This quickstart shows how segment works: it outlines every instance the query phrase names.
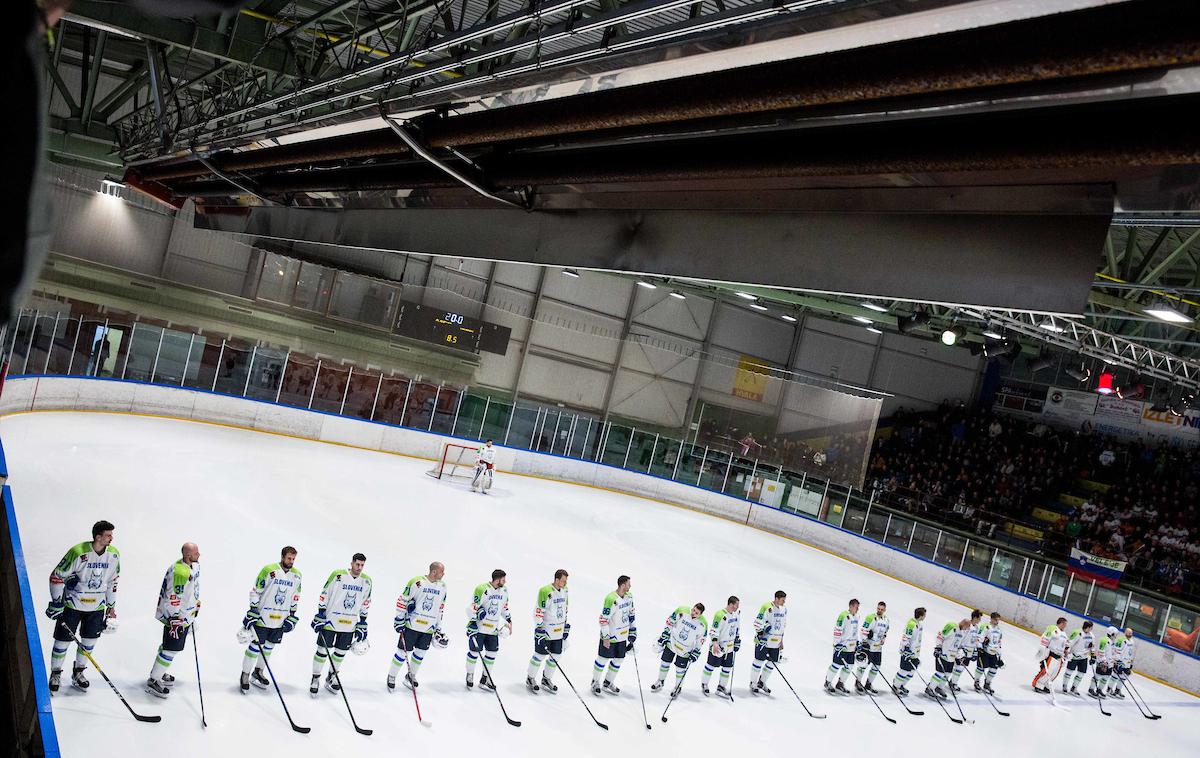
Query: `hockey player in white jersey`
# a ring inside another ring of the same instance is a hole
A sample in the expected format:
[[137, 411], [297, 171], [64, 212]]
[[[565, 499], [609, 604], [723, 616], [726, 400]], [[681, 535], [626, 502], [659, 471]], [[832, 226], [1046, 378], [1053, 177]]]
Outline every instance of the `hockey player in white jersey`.
[[1096, 657], [1096, 642], [1093, 632], [1093, 621], [1084, 621], [1080, 629], [1074, 630], [1069, 635], [1066, 649], [1067, 665], [1067, 672], [1063, 679], [1061, 690], [1063, 694], [1071, 694], [1079, 697], [1078, 685], [1087, 674], [1088, 666]]
[[976, 676], [975, 689], [990, 695], [995, 694], [992, 684], [1000, 668], [1004, 666], [1002, 654], [1003, 631], [1000, 626], [1001, 616], [1000, 612], [991, 612], [988, 625], [983, 627], [981, 635], [981, 643], [976, 670]]
[[672, 700], [679, 695], [688, 666], [699, 658], [708, 638], [708, 623], [703, 615], [705, 608], [702, 603], [697, 603], [690, 608], [682, 605], [673, 611], [666, 621], [665, 626], [656, 646], [660, 651], [660, 665], [657, 680], [650, 688], [655, 693], [663, 688], [667, 675], [673, 664], [675, 668], [675, 685], [671, 693]]
[[506, 572], [501, 569], [492, 571], [490, 582], [478, 585], [473, 592], [472, 604], [468, 610], [467, 634], [468, 650], [466, 657], [466, 687], [473, 688], [475, 668], [482, 654], [486, 671], [480, 680], [480, 689], [495, 690], [495, 684], [488, 673], [493, 670], [498, 652], [500, 637], [511, 635], [512, 626], [508, 592], [506, 588]]
[[492, 439], [487, 439], [485, 444], [477, 449], [475, 467], [471, 484], [471, 492], [478, 490], [485, 494], [491, 488], [494, 474], [494, 463], [496, 451]]
[[238, 635], [239, 641], [248, 645], [244, 654], [239, 685], [243, 693], [248, 692], [251, 681], [260, 688], [270, 687], [270, 680], [264, 675], [265, 659], [270, 656], [275, 646], [282, 641], [283, 635], [293, 630], [299, 622], [297, 610], [301, 589], [301, 572], [293, 566], [297, 553], [295, 547], [285, 546], [281, 551], [279, 562], [266, 565], [260, 571], [249, 594], [250, 607], [242, 621], [242, 629]]
[[729, 696], [732, 688], [731, 680], [734, 662], [734, 654], [740, 650], [740, 599], [735, 596], [730, 596], [725, 607], [714, 614], [710, 636], [711, 640], [708, 651], [708, 655], [702, 675], [701, 691], [705, 696], [710, 694], [709, 683], [714, 671], [719, 668], [721, 672], [717, 692], [719, 696]]
[[[878, 691], [874, 689], [873, 684], [882, 663], [882, 651], [890, 625], [890, 620], [886, 615], [886, 603], [880, 600], [877, 604], [876, 612], [868, 615], [862, 620], [860, 645], [856, 653], [857, 668], [854, 674], [856, 691], [860, 693], [867, 692], [878, 695]], [[861, 680], [865, 671], [868, 675], [865, 683]]]
[[1126, 628], [1123, 635], [1119, 634], [1113, 644], [1114, 649], [1112, 655], [1112, 676], [1109, 682], [1108, 696], [1121, 699], [1125, 697], [1123, 689], [1120, 685], [1122, 680], [1129, 677], [1132, 672], [1132, 664], [1135, 644], [1134, 633], [1131, 628]]
[[116, 631], [116, 594], [120, 571], [120, 553], [112, 546], [114, 525], [101, 519], [92, 526], [92, 540], [73, 546], [52, 571], [49, 578], [50, 601], [45, 613], [54, 623], [49, 689], [52, 693], [59, 691], [62, 671], [73, 632], [78, 632], [79, 643], [72, 671], [71, 685], [84, 692], [90, 684], [84, 674], [87, 653], [92, 653], [102, 632]]
[[[534, 621], [534, 652], [527, 668], [526, 686], [532, 692], [544, 691], [557, 692], [558, 688], [552, 681], [557, 667], [554, 656], [560, 656], [566, 648], [570, 632], [570, 624], [568, 620], [568, 572], [564, 569], [559, 569], [555, 572], [553, 582], [539, 589]], [[541, 680], [539, 686], [538, 675], [541, 670]], [[545, 660], [545, 670], [541, 669]]]
[[1061, 673], [1063, 666], [1063, 661], [1068, 639], [1066, 632], [1067, 619], [1061, 616], [1055, 624], [1048, 626], [1041, 637], [1038, 655], [1039, 669], [1032, 682], [1032, 686], [1035, 691], [1043, 694], [1050, 693], [1055, 678]]
[[854, 662], [860, 634], [858, 611], [861, 603], [856, 599], [850, 599], [847, 610], [840, 613], [835, 621], [833, 632], [833, 657], [825, 678], [824, 687], [825, 691], [831, 694], [837, 692], [849, 694], [844, 685], [845, 678], [849, 675]]
[[445, 568], [441, 562], [430, 563], [427, 575], [415, 577], [409, 581], [397, 602], [393, 628], [399, 635], [397, 649], [392, 658], [387, 679], [388, 692], [394, 692], [398, 675], [407, 662], [408, 668], [404, 678], [404, 685], [414, 690], [418, 685], [418, 673], [431, 644], [443, 649], [448, 647], [449, 641], [441, 627], [446, 598], [446, 586], [443, 580]]
[[147, 692], [161, 698], [167, 698], [174, 679], [167, 671], [176, 655], [184, 649], [188, 632], [200, 610], [199, 567], [200, 550], [195, 543], [187, 542], [181, 548], [181, 558], [168, 569], [161, 584], [156, 617], [163, 625], [162, 639], [146, 685]]
[[772, 600], [761, 606], [754, 620], [755, 636], [755, 647], [750, 690], [752, 694], [771, 694], [766, 682], [778, 663], [784, 646], [784, 636], [787, 621], [786, 594], [783, 590], [776, 590]]
[[603, 680], [603, 689], [614, 695], [621, 691], [614, 682], [627, 654], [633, 654], [637, 635], [635, 607], [631, 592], [631, 577], [622, 574], [617, 581], [617, 589], [606, 596], [599, 619], [600, 639], [593, 671], [592, 692], [596, 695], [601, 694], [601, 680]]
[[347, 652], [352, 650], [359, 655], [365, 655], [369, 648], [367, 622], [374, 582], [364, 571], [366, 559], [363, 553], [354, 553], [349, 569], [334, 570], [328, 577], [318, 602], [318, 610], [311, 622], [311, 627], [317, 634], [317, 646], [312, 665], [312, 675], [309, 691], [314, 697], [318, 694], [320, 678], [326, 661], [332, 657], [331, 669], [325, 680], [326, 689], [336, 694], [341, 690], [340, 676], [344, 673], [343, 665]]
[[982, 612], [976, 609], [972, 611], [969, 621], [969, 625], [963, 638], [960, 659], [950, 677], [950, 688], [956, 692], [961, 691], [961, 687], [958, 683], [965, 670], [978, 660], [978, 651], [982, 637]]
[[913, 616], [906, 624], [900, 641], [900, 661], [899, 670], [893, 679], [893, 685], [897, 693], [902, 696], [909, 695], [907, 685], [919, 670], [920, 662], [919, 656], [921, 651], [923, 636], [923, 624], [926, 614], [926, 608], [919, 607], [914, 610]]
[[1108, 626], [1105, 634], [1099, 641], [1096, 647], [1095, 665], [1092, 680], [1088, 689], [1088, 695], [1092, 697], [1101, 698], [1108, 696], [1110, 683], [1114, 684], [1114, 666], [1117, 650], [1115, 644], [1119, 633], [1116, 627]]
[[964, 658], [963, 647], [971, 623], [969, 619], [963, 619], [958, 622], [947, 622], [938, 635], [934, 650], [935, 672], [925, 690], [925, 695], [936, 700], [950, 697], [951, 678], [956, 670], [961, 669]]

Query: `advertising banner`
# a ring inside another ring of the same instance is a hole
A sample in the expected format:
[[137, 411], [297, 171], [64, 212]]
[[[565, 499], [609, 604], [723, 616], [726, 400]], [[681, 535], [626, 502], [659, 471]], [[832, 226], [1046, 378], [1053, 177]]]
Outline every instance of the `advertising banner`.
[[1056, 419], [1077, 425], [1085, 421], [1090, 421], [1095, 414], [1097, 405], [1097, 394], [1090, 392], [1085, 392], [1056, 387], [1051, 387], [1048, 393], [1043, 413], [1047, 418]]
[[737, 397], [759, 402], [763, 401], [768, 379], [769, 367], [759, 360], [749, 356], [741, 355], [739, 359], [734, 379], [732, 394]]

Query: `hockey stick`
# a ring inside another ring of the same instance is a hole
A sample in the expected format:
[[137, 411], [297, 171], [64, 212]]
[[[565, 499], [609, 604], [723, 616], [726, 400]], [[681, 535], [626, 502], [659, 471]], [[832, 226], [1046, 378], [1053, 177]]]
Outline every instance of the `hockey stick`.
[[101, 675], [109, 686], [137, 721], [148, 723], [158, 723], [163, 719], [158, 715], [147, 716], [139, 714], [133, 709], [115, 685], [99, 665], [88, 650], [84, 648], [76, 634], [60, 621], [56, 622], [70, 635], [78, 649]]
[[[350, 717], [352, 724], [357, 732], [366, 736], [373, 734], [373, 730], [362, 728], [358, 726], [348, 700], [344, 687], [340, 681], [340, 676], [333, 660], [333, 656], [329, 649], [328, 645], [322, 643], [327, 655], [331, 669], [332, 674], [338, 685], [338, 689], [342, 695]], [[327, 621], [326, 623], [329, 630], [332, 631], [332, 624]]]
[[649, 722], [645, 707], [644, 692], [641, 679], [640, 678], [640, 671], [637, 664], [636, 656], [630, 655], [633, 661], [638, 684], [639, 692], [645, 725], [648, 731], [652, 728]]
[[1106, 716], [1111, 716], [1111, 713], [1105, 710], [1103, 706], [1103, 699], [1100, 695], [1102, 691], [1096, 685], [1094, 677], [1092, 689], [1089, 692], [1089, 696], [1094, 697], [1098, 704], [1101, 713]]
[[803, 701], [787, 679], [780, 668], [776, 664], [775, 668], [779, 673], [782, 679], [800, 703], [810, 717], [816, 719], [826, 719], [826, 714], [814, 714]]
[[690, 671], [691, 667], [690, 661], [688, 667], [684, 669], [683, 676], [677, 683], [671, 694], [670, 700], [664, 709], [661, 719], [663, 723], [668, 723], [667, 712], [671, 706], [682, 692], [682, 687], [687, 675]]
[[[945, 706], [940, 697], [933, 697], [948, 717], [953, 723], [963, 724], [964, 720], [953, 717]], [[914, 672], [926, 686], [926, 690], [928, 691], [932, 685], [920, 674], [919, 670], [914, 669]]]
[[[420, 711], [418, 698], [415, 685], [409, 688], [412, 692], [419, 723], [428, 728], [432, 728], [432, 723], [423, 719]], [[411, 673], [411, 657], [405, 643], [404, 632], [400, 632], [399, 644], [405, 655], [405, 659], [409, 664]]]
[[879, 676], [886, 682], [893, 693], [909, 714], [919, 716], [923, 716], [925, 711], [916, 711], [909, 707], [903, 698], [885, 675], [884, 676], [877, 666], [872, 663], [872, 666], [878, 676]]
[[965, 723], [975, 724], [974, 720], [966, 718], [956, 693], [954, 682], [948, 678], [949, 691], [954, 700], [962, 718]]
[[[1000, 716], [1008, 717], [1012, 714], [1000, 710], [989, 694], [985, 690], [979, 689]], [[971, 671], [969, 667], [964, 667], [968, 675], [978, 684], [979, 680]]]
[[895, 719], [887, 715], [869, 690], [864, 687], [858, 677], [859, 676], [855, 676], [856, 688], [860, 690], [867, 695], [880, 713], [887, 721], [893, 724], [898, 723]]
[[[1134, 688], [1129, 678], [1118, 673], [1116, 677], [1125, 687], [1130, 693], [1132, 699], [1138, 707], [1144, 717], [1151, 720], [1157, 720], [1162, 718], [1162, 715], [1155, 714], [1151, 711], [1148, 704], [1138, 691]], [[1146, 704], [1143, 711], [1142, 703]], [[1138, 703], [1139, 697], [1142, 702]]]
[[558, 668], [566, 681], [594, 722], [601, 728], [607, 731], [609, 729], [608, 725], [598, 721], [576, 689], [565, 672], [565, 671], [553, 654], [547, 653], [550, 660], [554, 662], [556, 668]]
[[730, 668], [731, 668], [730, 685], [727, 692], [728, 698], [731, 703], [735, 702], [734, 701], [733, 692], [733, 688], [732, 684], [733, 680], [732, 672], [734, 668], [736, 657], [736, 650], [731, 659]]
[[516, 727], [521, 727], [521, 722], [513, 719], [508, 715], [501, 698], [498, 690], [488, 667], [484, 653], [481, 649], [479, 657], [481, 663], [482, 663], [485, 674], [488, 678], [489, 682], [492, 686], [491, 688], [496, 697], [505, 718], [509, 725]]
[[207, 728], [205, 707], [201, 680], [197, 641], [194, 620], [191, 629], [197, 677], [197, 683], [201, 708], [202, 722], [202, 727]]
[[311, 732], [311, 728], [307, 727], [298, 726], [292, 719], [276, 680], [270, 667], [268, 657], [264, 648], [260, 644], [261, 656], [271, 678], [273, 684], [290, 725], [293, 730], [302, 734], [307, 734]]

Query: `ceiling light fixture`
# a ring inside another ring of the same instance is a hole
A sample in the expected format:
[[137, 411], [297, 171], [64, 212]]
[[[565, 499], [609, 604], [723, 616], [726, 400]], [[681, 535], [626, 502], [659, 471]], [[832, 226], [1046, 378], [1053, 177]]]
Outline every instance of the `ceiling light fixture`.
[[1035, 357], [1028, 359], [1027, 363], [1027, 367], [1031, 374], [1035, 374], [1052, 366], [1051, 355], [1048, 351], [1043, 350]]
[[564, 268], [561, 273], [566, 276], [573, 278], [580, 278], [580, 274], [576, 271], [568, 268]]
[[1173, 323], [1190, 323], [1194, 320], [1187, 315], [1172, 307], [1164, 302], [1158, 302], [1142, 309], [1144, 313], [1162, 321]]
[[646, 289], [652, 290], [657, 289], [657, 285], [650, 281], [642, 279], [637, 280], [637, 285]]
[[882, 335], [883, 331], [873, 326], [866, 327], [867, 331], [875, 334]]
[[929, 315], [925, 310], [920, 310], [909, 316], [902, 316], [897, 319], [897, 326], [900, 332], [904, 334], [908, 334], [914, 331], [921, 326], [926, 325], [929, 321]]
[[787, 314], [782, 314], [780, 317], [781, 319], [790, 323], [797, 323], [797, 318], [791, 315]]
[[680, 300], [686, 300], [686, 295], [680, 292], [676, 291], [671, 291], [673, 292], [669, 293], [670, 297]]
[[1003, 339], [1003, 334], [993, 325], [990, 322], [982, 333], [984, 337], [996, 340]]
[[757, 296], [747, 293], [739, 291], [736, 291], [735, 294], [738, 297], [750, 301], [754, 301], [759, 300]]
[[1082, 365], [1077, 369], [1072, 367], [1064, 369], [1065, 374], [1080, 383], [1083, 383], [1089, 380], [1091, 375], [1091, 368], [1084, 365]]
[[877, 312], [887, 312], [888, 309], [885, 307], [875, 303], [867, 301], [864, 301], [859, 304], [863, 307]]
[[1058, 325], [1052, 317], [1042, 320], [1038, 325], [1041, 328], [1054, 333], [1063, 333], [1066, 331], [1065, 327]]
[[761, 311], [767, 311], [768, 309], [767, 307], [757, 303], [751, 303], [748, 307]]
[[942, 331], [941, 340], [944, 345], [952, 346], [965, 335], [965, 329], [956, 324]]
[[853, 315], [852, 319], [860, 323], [865, 324], [874, 324], [873, 320], [869, 318], [857, 315]]

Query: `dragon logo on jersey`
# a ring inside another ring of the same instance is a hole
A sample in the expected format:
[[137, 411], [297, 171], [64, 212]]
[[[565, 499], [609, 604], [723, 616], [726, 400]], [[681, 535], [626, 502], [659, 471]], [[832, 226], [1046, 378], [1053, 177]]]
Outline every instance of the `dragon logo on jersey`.
[[357, 603], [358, 593], [347, 593], [344, 597], [343, 604], [344, 610], [348, 611], [353, 609]]

